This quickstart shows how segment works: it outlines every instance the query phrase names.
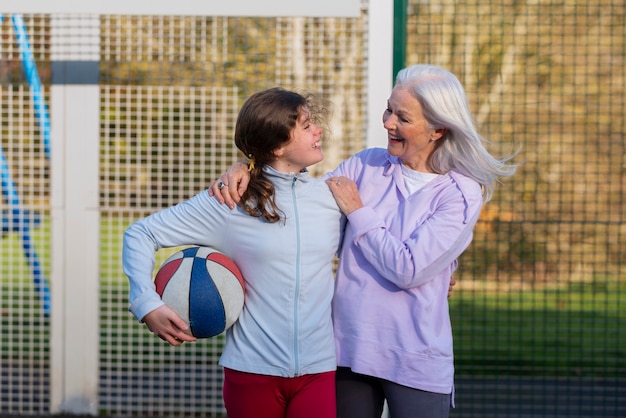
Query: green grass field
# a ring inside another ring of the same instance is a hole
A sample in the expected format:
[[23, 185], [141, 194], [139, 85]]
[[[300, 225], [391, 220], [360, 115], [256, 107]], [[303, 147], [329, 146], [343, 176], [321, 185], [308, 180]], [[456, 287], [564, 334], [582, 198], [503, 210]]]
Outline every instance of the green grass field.
[[623, 377], [626, 373], [626, 312], [626, 285], [607, 281], [602, 283], [574, 283], [559, 289], [512, 292], [497, 294], [465, 292], [460, 288], [450, 300], [457, 370], [458, 375], [494, 374], [549, 376]]
[[[563, 285], [559, 288], [501, 292], [465, 290], [461, 280], [450, 300], [450, 308], [454, 333], [455, 357], [458, 375], [492, 375], [622, 377], [626, 372], [626, 283], [605, 278], [592, 283], [578, 282]], [[13, 234], [0, 240], [0, 291], [3, 358], [16, 349], [22, 355], [30, 346], [23, 341], [41, 341], [47, 331], [42, 325], [38, 313], [39, 303], [31, 282], [28, 266], [23, 258], [20, 240]], [[117, 289], [118, 295], [110, 295], [126, 304], [126, 280], [121, 271], [120, 249], [122, 233], [128, 222], [103, 219], [102, 289]], [[50, 236], [47, 222], [32, 235], [35, 245], [41, 249]], [[45, 273], [49, 273], [49, 261], [42, 260]], [[41, 350], [41, 346], [38, 342], [33, 349]], [[137, 332], [133, 329], [114, 332]], [[103, 312], [112, 309], [103, 305]], [[103, 330], [104, 336], [113, 330]], [[13, 347], [16, 341], [22, 342]]]

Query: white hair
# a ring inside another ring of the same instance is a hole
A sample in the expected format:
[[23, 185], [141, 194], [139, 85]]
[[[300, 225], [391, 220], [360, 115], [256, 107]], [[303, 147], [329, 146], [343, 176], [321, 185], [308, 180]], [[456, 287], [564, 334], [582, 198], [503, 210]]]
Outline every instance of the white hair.
[[447, 70], [437, 66], [426, 64], [417, 64], [401, 70], [396, 77], [396, 86], [408, 88], [421, 105], [424, 116], [433, 129], [444, 129], [445, 132], [429, 159], [430, 168], [437, 173], [444, 173], [453, 170], [472, 178], [482, 186], [484, 202], [490, 201], [499, 177], [511, 176], [515, 173], [517, 165], [508, 163], [515, 155], [502, 159], [497, 159], [489, 153], [483, 144], [489, 142], [478, 133], [469, 107], [464, 89], [456, 76]]

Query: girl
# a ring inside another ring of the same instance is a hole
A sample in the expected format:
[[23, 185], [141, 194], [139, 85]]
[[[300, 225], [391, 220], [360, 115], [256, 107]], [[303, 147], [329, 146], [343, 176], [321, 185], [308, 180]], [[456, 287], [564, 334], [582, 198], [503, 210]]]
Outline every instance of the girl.
[[310, 177], [305, 168], [322, 160], [321, 138], [322, 130], [315, 122], [317, 108], [310, 99], [294, 92], [273, 88], [253, 95], [244, 104], [239, 114], [235, 130], [235, 144], [250, 160], [250, 184], [239, 205], [233, 210], [212, 198], [206, 190], [185, 202], [158, 212], [132, 224], [124, 234], [123, 261], [124, 270], [130, 281], [130, 311], [159, 337], [173, 345], [195, 340], [187, 332], [187, 325], [167, 306], [163, 304], [155, 290], [152, 279], [156, 251], [160, 248], [190, 244], [213, 247], [232, 258], [244, 275], [246, 292], [244, 308], [238, 320], [226, 333], [226, 340], [220, 363], [225, 369], [223, 396], [228, 416], [232, 418], [332, 418], [336, 416], [335, 375], [336, 362], [331, 315], [333, 280], [332, 261], [338, 249], [342, 215], [329, 189], [323, 181]]

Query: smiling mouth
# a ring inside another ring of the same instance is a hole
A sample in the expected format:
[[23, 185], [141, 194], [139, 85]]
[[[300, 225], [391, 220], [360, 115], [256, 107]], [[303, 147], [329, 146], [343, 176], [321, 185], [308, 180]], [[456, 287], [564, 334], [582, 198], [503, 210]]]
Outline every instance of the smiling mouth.
[[313, 149], [317, 149], [321, 148], [321, 143], [319, 142], [315, 142], [317, 143], [313, 144]]
[[398, 142], [402, 142], [404, 141], [403, 138], [397, 137], [392, 135], [388, 135], [389, 140], [391, 141]]

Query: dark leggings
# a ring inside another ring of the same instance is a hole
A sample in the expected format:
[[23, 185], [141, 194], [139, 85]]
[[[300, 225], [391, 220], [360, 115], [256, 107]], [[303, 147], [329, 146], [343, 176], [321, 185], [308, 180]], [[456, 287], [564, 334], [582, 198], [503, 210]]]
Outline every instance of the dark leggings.
[[359, 374], [352, 372], [349, 368], [339, 367], [336, 374], [337, 406], [337, 418], [381, 418], [386, 398], [391, 418], [448, 418], [450, 409], [451, 395], [428, 392], [403, 386], [386, 380]]

